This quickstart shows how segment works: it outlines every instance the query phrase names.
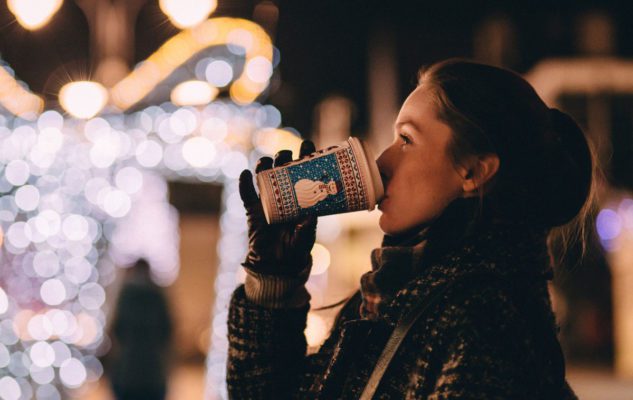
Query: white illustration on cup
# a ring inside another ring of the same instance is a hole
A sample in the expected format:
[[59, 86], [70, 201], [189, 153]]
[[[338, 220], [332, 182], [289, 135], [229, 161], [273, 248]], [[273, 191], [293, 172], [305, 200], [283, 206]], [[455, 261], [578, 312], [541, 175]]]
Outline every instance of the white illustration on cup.
[[333, 180], [332, 181], [325, 183], [321, 181], [315, 181], [308, 179], [301, 179], [296, 182], [294, 186], [298, 203], [301, 208], [307, 208], [311, 207], [327, 198], [330, 195], [337, 194], [341, 188], [341, 183]]

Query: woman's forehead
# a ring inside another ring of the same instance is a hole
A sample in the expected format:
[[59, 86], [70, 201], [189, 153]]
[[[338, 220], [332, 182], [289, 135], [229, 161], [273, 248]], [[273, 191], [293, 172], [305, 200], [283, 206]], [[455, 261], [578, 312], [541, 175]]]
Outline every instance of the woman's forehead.
[[414, 127], [421, 129], [426, 122], [436, 120], [440, 122], [437, 117], [436, 108], [431, 93], [427, 90], [422, 89], [419, 87], [409, 95], [403, 104], [397, 117], [395, 125], [398, 126], [403, 125], [408, 123], [414, 125]]

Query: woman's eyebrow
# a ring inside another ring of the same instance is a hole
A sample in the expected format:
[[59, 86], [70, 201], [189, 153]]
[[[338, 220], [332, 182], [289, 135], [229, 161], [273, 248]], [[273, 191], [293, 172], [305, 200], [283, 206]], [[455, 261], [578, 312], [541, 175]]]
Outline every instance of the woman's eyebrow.
[[418, 125], [413, 121], [408, 119], [401, 121], [396, 121], [398, 122], [394, 123], [394, 130], [398, 130], [400, 128], [405, 125], [411, 125], [416, 131], [420, 132], [422, 131]]

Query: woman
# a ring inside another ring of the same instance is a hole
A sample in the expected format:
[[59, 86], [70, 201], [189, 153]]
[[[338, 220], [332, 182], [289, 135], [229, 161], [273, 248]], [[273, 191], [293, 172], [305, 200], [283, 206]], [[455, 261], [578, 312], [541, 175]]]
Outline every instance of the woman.
[[[249, 170], [240, 176], [240, 192], [247, 211], [249, 227], [249, 250], [245, 263], [247, 279], [233, 294], [229, 315], [229, 338], [228, 389], [232, 398], [292, 398], [359, 399], [395, 326], [417, 306], [426, 302], [428, 308], [412, 325], [380, 380], [373, 399], [433, 399], [462, 398], [485, 399], [567, 399], [576, 397], [565, 382], [564, 367], [546, 283], [552, 276], [546, 239], [554, 227], [571, 226], [587, 218], [592, 188], [592, 157], [582, 131], [568, 115], [547, 107], [527, 82], [511, 71], [459, 60], [448, 60], [421, 71], [418, 86], [405, 101], [395, 123], [394, 141], [377, 159], [387, 195], [380, 205], [380, 226], [385, 234], [382, 247], [371, 252], [372, 270], [361, 277], [361, 288], [343, 307], [326, 342], [316, 354], [305, 356], [306, 342], [303, 334], [310, 298], [304, 286], [311, 267], [310, 251], [315, 239], [316, 218], [280, 225], [266, 225]], [[274, 159], [275, 166], [290, 161], [291, 153], [282, 150]], [[273, 159], [261, 158], [255, 171], [272, 167]], [[303, 142], [301, 156], [315, 150], [311, 142]]]

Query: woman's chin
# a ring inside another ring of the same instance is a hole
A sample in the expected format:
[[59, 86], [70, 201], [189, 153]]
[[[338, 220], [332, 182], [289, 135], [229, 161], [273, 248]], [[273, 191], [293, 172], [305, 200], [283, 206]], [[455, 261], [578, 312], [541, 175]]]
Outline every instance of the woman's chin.
[[390, 220], [388, 214], [383, 213], [379, 219], [379, 226], [383, 233], [387, 235], [392, 236], [408, 235], [413, 234], [428, 226], [424, 223], [416, 224], [410, 224], [402, 223], [398, 224], [398, 221], [393, 221], [391, 218]]
[[380, 228], [383, 232], [383, 233], [388, 234], [386, 230], [387, 229], [385, 219], [386, 219], [385, 216], [384, 210], [380, 215], [378, 223]]
[[379, 219], [379, 226], [383, 233], [389, 235], [394, 235], [398, 233], [398, 228], [394, 227], [392, 221], [390, 221], [388, 215], [383, 211]]

